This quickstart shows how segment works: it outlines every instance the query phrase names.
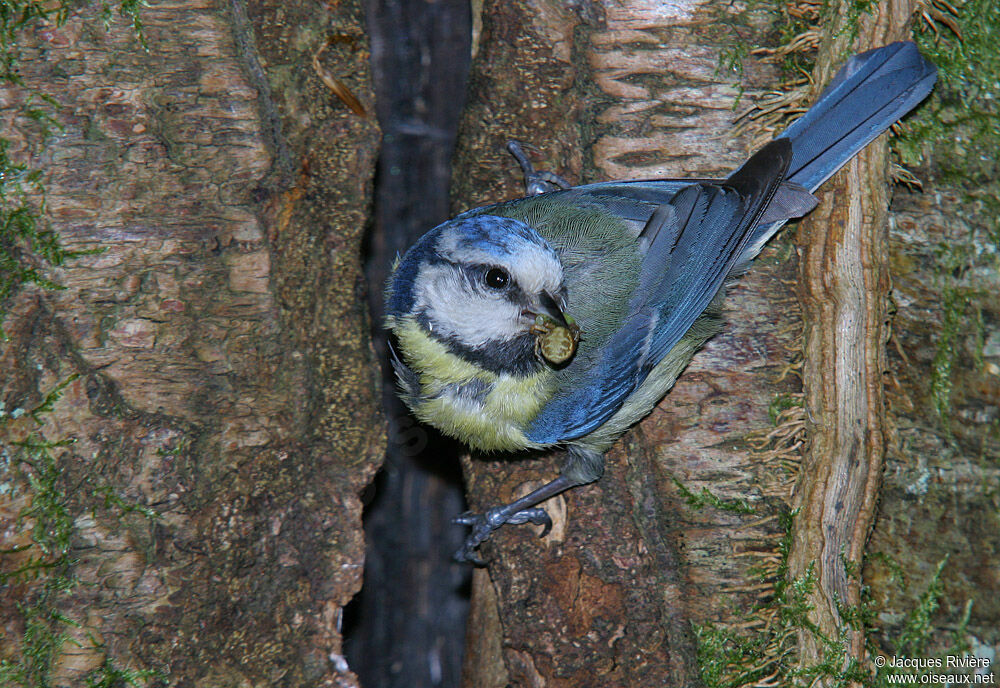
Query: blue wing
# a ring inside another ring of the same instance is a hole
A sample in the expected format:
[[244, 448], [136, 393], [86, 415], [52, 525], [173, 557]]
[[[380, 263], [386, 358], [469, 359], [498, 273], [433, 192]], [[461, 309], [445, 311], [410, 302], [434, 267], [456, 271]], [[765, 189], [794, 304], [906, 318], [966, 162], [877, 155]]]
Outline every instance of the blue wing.
[[687, 332], [716, 295], [735, 266], [758, 221], [780, 185], [792, 155], [790, 141], [777, 139], [763, 148], [725, 182], [699, 182], [685, 186], [647, 220], [638, 240], [648, 245], [640, 270], [639, 282], [630, 303], [628, 316], [606, 345], [590, 370], [576, 379], [589, 381], [558, 393], [537, 416], [526, 433], [530, 440], [544, 444], [574, 439], [591, 432], [606, 422]]
[[[729, 275], [749, 262], [783, 223], [810, 211], [817, 201], [810, 193], [866, 145], [927, 96], [936, 79], [936, 68], [921, 57], [913, 42], [898, 42], [854, 56], [837, 74], [810, 110], [763, 151], [772, 150], [753, 165], [749, 163], [726, 181], [671, 179], [590, 184], [559, 193], [599, 207], [632, 225], [646, 254], [627, 317], [583, 375], [574, 376], [574, 382], [555, 396], [528, 429], [529, 438], [542, 444], [577, 439], [604, 424], [694, 323]], [[784, 182], [773, 159], [778, 140], [791, 149]], [[767, 173], [767, 179], [750, 179], [751, 174]]]

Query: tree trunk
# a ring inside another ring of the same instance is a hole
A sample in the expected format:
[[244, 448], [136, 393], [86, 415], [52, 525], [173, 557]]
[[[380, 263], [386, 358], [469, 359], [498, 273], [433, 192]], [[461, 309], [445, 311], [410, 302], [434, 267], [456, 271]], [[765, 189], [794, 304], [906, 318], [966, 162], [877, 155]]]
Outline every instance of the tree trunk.
[[[774, 258], [782, 249], [774, 247], [730, 293], [725, 332], [711, 341], [696, 357], [664, 403], [610, 452], [603, 480], [553, 499], [546, 505], [555, 522], [552, 534], [541, 540], [531, 527], [504, 527], [483, 547], [492, 587], [480, 576], [473, 588], [473, 619], [499, 619], [468, 632], [479, 662], [466, 664], [465, 686], [695, 685], [700, 681], [693, 627], [709, 621], [738, 622], [762, 592], [750, 570], [770, 558], [782, 530], [776, 516], [783, 507], [762, 467], [746, 452], [746, 434], [767, 424], [768, 404], [774, 396], [796, 390], [793, 378], [776, 381], [792, 354], [796, 315], [788, 283], [795, 268]], [[734, 41], [751, 41], [766, 31], [766, 17], [725, 4], [600, 3], [486, 2], [455, 172], [457, 209], [521, 195], [516, 167], [502, 150], [506, 138], [520, 138], [541, 152], [534, 162], [580, 183], [602, 179], [668, 176], [723, 176], [742, 163], [750, 150], [749, 136], [733, 137], [738, 75], [719, 66]], [[474, 457], [465, 463], [472, 508], [481, 509], [509, 499], [557, 474], [559, 458], [496, 460]], [[748, 59], [743, 79], [747, 97], [776, 79], [771, 67]], [[724, 508], [693, 506], [705, 486]], [[739, 513], [733, 497], [750, 500], [754, 514]]]
[[[152, 2], [141, 14], [147, 53], [126, 23], [102, 24], [100, 6], [76, 8], [62, 25], [37, 20], [24, 29], [20, 73], [25, 85], [6, 84], [2, 120], [17, 158], [46, 173], [48, 220], [69, 249], [90, 251], [50, 273], [62, 292], [27, 285], [5, 304], [0, 431], [4, 449], [3, 534], [0, 670], [6, 685], [118, 685], [129, 677], [162, 686], [358, 685], [341, 654], [340, 611], [359, 587], [363, 555], [359, 492], [376, 470], [384, 442], [358, 259], [378, 141], [359, 3], [233, 2], [223, 3]], [[31, 91], [54, 96], [58, 134], [43, 140], [19, 106]]]
[[[219, 4], [155, 2], [141, 12], [149, 53], [119, 19], [105, 28], [100, 7], [76, 7], [63, 24], [26, 15], [23, 28], [4, 23], [20, 52], [1, 89], [0, 345], [0, 685], [358, 686], [341, 653], [340, 610], [359, 587], [363, 557], [358, 493], [376, 469], [384, 445], [358, 258], [377, 143], [364, 33], [357, 3], [231, 2]], [[996, 264], [999, 137], [975, 132], [976, 116], [996, 122], [996, 8], [981, 0], [965, 0], [952, 18], [948, 3], [921, 3], [924, 20], [942, 32], [924, 43], [956, 78], [939, 85], [923, 193], [897, 190], [885, 245], [884, 147], [877, 143], [827, 187], [812, 226], [800, 231], [801, 271], [787, 237], [779, 236], [730, 292], [726, 330], [701, 350], [666, 400], [610, 453], [605, 478], [547, 504], [556, 526], [545, 540], [523, 526], [504, 528], [483, 548], [490, 567], [474, 576], [464, 685], [697, 685], [792, 684], [795, 672], [856, 681], [872, 671], [866, 651], [926, 657], [1000, 651], [997, 482], [1000, 451], [1000, 273]], [[739, 107], [778, 81], [776, 69], [745, 54], [775, 35], [766, 8], [719, 3], [488, 1], [482, 11], [474, 76], [456, 168], [459, 208], [521, 195], [517, 168], [501, 149], [507, 137], [529, 141], [537, 164], [581, 182], [627, 177], [724, 175], [743, 161], [751, 146], [747, 134], [733, 135]], [[873, 8], [833, 4], [809, 39], [823, 39], [815, 79], [822, 84], [852, 51], [902, 37], [910, 6], [901, 0]], [[464, 462], [473, 508], [489, 507], [556, 475], [559, 458], [473, 459]], [[803, 618], [832, 644], [799, 629], [777, 595], [789, 482], [806, 426], [810, 440], [795, 499], [799, 505], [787, 580], [812, 608]], [[788, 442], [777, 450], [758, 453], [753, 435], [800, 390], [792, 371], [801, 346], [807, 409], [772, 431]], [[39, 224], [17, 208], [17, 183], [34, 188], [21, 163], [45, 173], [47, 210], [29, 193]], [[91, 252], [61, 261], [44, 222], [60, 233], [65, 248]], [[948, 61], [949, 21], [962, 36], [960, 65]], [[765, 653], [739, 655], [733, 643], [741, 632]], [[41, 94], [57, 99], [47, 136]], [[809, 324], [802, 344], [794, 280]]]
[[[864, 628], [842, 618], [843, 608], [858, 609], [862, 603], [860, 569], [875, 512], [885, 455], [886, 432], [884, 381], [888, 324], [889, 281], [886, 233], [888, 201], [888, 149], [885, 136], [866, 148], [820, 190], [821, 205], [799, 225], [801, 260], [800, 296], [805, 324], [803, 380], [809, 448], [804, 456], [795, 495], [797, 514], [787, 572], [790, 580], [815, 579], [816, 585], [808, 596], [816, 629], [804, 628], [799, 631], [800, 665], [807, 671], [831, 657], [830, 641], [836, 642], [844, 631], [849, 634], [842, 663], [861, 662], [865, 656]], [[851, 54], [906, 38], [916, 3], [905, 0], [880, 4], [874, 14], [858, 21], [846, 3], [833, 7], [815, 69], [816, 93]], [[852, 22], [860, 22], [853, 32]]]
[[[882, 654], [930, 657], [970, 654], [997, 657], [1000, 646], [1000, 519], [996, 491], [1000, 478], [1000, 287], [1000, 264], [997, 259], [1000, 234], [995, 198], [1000, 197], [1000, 137], [996, 129], [1000, 65], [997, 51], [1000, 5], [968, 1], [946, 16], [920, 3], [917, 35], [922, 51], [939, 67], [939, 81], [929, 101], [905, 124], [897, 148], [912, 167], [917, 152], [923, 163], [914, 169], [922, 187], [895, 187], [888, 227], [888, 258], [891, 271], [891, 306], [884, 379], [886, 403], [886, 464], [875, 523], [867, 549], [862, 579], [878, 621], [868, 636], [869, 644]], [[990, 669], [994, 684], [1000, 676], [995, 658]]]
[[[873, 653], [931, 657], [968, 651], [987, 657], [998, 647], [996, 589], [996, 485], [998, 352], [995, 244], [997, 136], [974, 129], [996, 106], [974, 94], [997, 90], [985, 71], [995, 64], [995, 32], [960, 7], [956, 18], [923, 4], [924, 22], [963, 34], [961, 50], [950, 53], [945, 34], [924, 41], [946, 77], [918, 144], [928, 155], [924, 193], [899, 191], [887, 241], [887, 146], [879, 140], [820, 191], [823, 203], [797, 233], [802, 265], [798, 266], [787, 236], [778, 236], [729, 294], [726, 329], [699, 352], [664, 402], [608, 455], [605, 477], [546, 504], [556, 525], [541, 541], [530, 528], [504, 528], [484, 548], [489, 572], [475, 577], [464, 685], [692, 685], [700, 680], [715, 686], [865, 683], [874, 672]], [[457, 209], [521, 195], [518, 173], [501, 148], [508, 137], [533, 143], [535, 163], [580, 183], [615, 178], [723, 175], [741, 163], [751, 146], [731, 107], [777, 84], [777, 71], [746, 54], [753, 45], [774, 45], [766, 13], [726, 4], [577, 3], [526, 2], [485, 4], [456, 170]], [[906, 38], [914, 5], [901, 0], [866, 9], [853, 5], [775, 7], [781, 21], [801, 20], [795, 54], [819, 46], [813, 96], [852, 53]], [[505, 502], [555, 475], [559, 457], [493, 460], [474, 456], [464, 463], [473, 508]], [[735, 92], [727, 64], [742, 64], [743, 95]], [[870, 539], [887, 454], [883, 508]], [[788, 542], [783, 517], [798, 506]], [[777, 428], [767, 431], [766, 410], [776, 415]], [[777, 122], [764, 107], [760, 123]]]

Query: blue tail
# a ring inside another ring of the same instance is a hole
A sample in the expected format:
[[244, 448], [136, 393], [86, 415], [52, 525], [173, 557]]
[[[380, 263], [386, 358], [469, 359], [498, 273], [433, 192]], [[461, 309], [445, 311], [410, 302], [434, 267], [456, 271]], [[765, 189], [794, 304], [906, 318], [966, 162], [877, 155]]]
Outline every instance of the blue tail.
[[818, 187], [860, 150], [927, 96], [936, 81], [936, 68], [922, 57], [913, 42], [898, 42], [854, 56], [839, 71], [808, 112], [790, 126], [779, 138], [788, 138], [792, 141], [793, 156], [786, 179], [811, 191]]
[[898, 42], [853, 56], [837, 73], [812, 107], [777, 138], [788, 138], [792, 143], [792, 159], [785, 178], [790, 184], [781, 188], [758, 225], [739, 262], [741, 268], [756, 256], [766, 243], [788, 219], [800, 217], [812, 209], [817, 201], [810, 194], [868, 144], [926, 97], [936, 81], [936, 68], [922, 57], [913, 42]]

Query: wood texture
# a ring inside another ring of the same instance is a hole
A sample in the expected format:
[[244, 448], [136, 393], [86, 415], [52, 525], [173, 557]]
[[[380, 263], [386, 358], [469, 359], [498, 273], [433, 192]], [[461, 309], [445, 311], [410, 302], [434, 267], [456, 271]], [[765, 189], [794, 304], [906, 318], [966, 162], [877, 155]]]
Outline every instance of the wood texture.
[[[780, 276], [791, 277], [770, 248], [763, 262], [732, 290], [726, 330], [699, 353], [668, 398], [609, 454], [603, 480], [553, 499], [546, 505], [555, 522], [552, 534], [540, 541], [531, 527], [503, 528], [484, 549], [499, 608], [502, 650], [510, 684], [560, 686], [695, 685], [698, 681], [692, 625], [712, 620], [736, 621], [758, 598], [750, 570], [778, 536], [777, 510], [762, 493], [758, 472], [743, 443], [746, 434], [767, 424], [767, 405], [777, 393], [791, 391], [791, 381], [773, 382], [787, 363], [796, 314]], [[721, 55], [734, 39], [764, 30], [761, 18], [726, 3], [579, 3], [570, 10], [564, 3], [486, 3], [467, 113], [460, 134], [455, 182], [457, 209], [521, 194], [520, 179], [501, 147], [507, 138], [517, 138], [536, 147], [535, 163], [579, 182], [628, 177], [722, 175], [739, 165], [748, 153], [748, 140], [732, 137], [737, 96], [736, 77], [720, 67]], [[557, 474], [559, 457], [503, 459], [475, 457], [465, 463], [471, 503], [478, 509], [518, 495]], [[688, 507], [674, 479], [696, 494], [705, 486], [721, 498], [748, 498], [759, 510], [752, 516]], [[748, 59], [744, 85], [752, 91], [770, 84], [775, 75], [767, 66]], [[479, 686], [480, 676], [466, 673], [465, 686]]]
[[[99, 249], [52, 274], [65, 291], [22, 290], [11, 302], [0, 354], [5, 374], [0, 394], [6, 409], [32, 409], [59, 383], [77, 375], [39, 425], [28, 414], [0, 425], [5, 450], [26, 437], [76, 441], [54, 449], [57, 495], [72, 522], [68, 576], [77, 583], [58, 595], [46, 592], [46, 577], [20, 580], [0, 606], [4, 628], [0, 654], [14, 662], [25, 656], [25, 609], [52, 607], [76, 624], [51, 658], [50, 686], [77, 686], [104, 662], [157, 672], [157, 686], [275, 685], [310, 686], [357, 685], [341, 655], [340, 610], [359, 587], [363, 547], [359, 491], [377, 467], [383, 442], [366, 318], [357, 296], [362, 283], [358, 256], [379, 134], [371, 119], [354, 114], [313, 68], [313, 55], [328, 43], [320, 64], [369, 109], [371, 105], [366, 46], [358, 3], [151, 2], [142, 15], [149, 52], [142, 51], [128, 24], [114, 23], [105, 31], [97, 7], [78, 7], [63, 26], [44, 25], [28, 35], [20, 71], [28, 88], [55, 96], [61, 132], [42, 142], [16, 113], [26, 90], [6, 87], [1, 116], [19, 157], [47, 173], [49, 218], [69, 249]], [[39, 465], [6, 462], [3, 547], [31, 543], [32, 528], [45, 527], [38, 510], [26, 512], [42, 495], [28, 480]], [[38, 551], [34, 546], [0, 563], [7, 573]]]
[[[821, 205], [799, 225], [800, 267], [799, 293], [804, 320], [803, 373], [809, 444], [802, 463], [794, 499], [797, 511], [787, 576], [794, 581], [813, 575], [817, 583], [810, 597], [812, 620], [826, 639], [837, 639], [846, 629], [849, 641], [845, 659], [865, 660], [864, 630], [842, 619], [841, 609], [858, 609], [861, 603], [861, 563], [874, 518], [886, 449], [886, 413], [884, 383], [890, 282], [886, 233], [888, 201], [888, 151], [884, 137], [867, 147], [821, 189]], [[848, 5], [836, 6], [825, 28], [816, 69], [817, 88], [831, 77], [847, 55], [905, 38], [915, 5], [903, 0], [880, 4], [872, 15], [861, 18], [854, 41]], [[830, 648], [811, 629], [799, 631], [799, 665], [807, 669], [825, 660]]]

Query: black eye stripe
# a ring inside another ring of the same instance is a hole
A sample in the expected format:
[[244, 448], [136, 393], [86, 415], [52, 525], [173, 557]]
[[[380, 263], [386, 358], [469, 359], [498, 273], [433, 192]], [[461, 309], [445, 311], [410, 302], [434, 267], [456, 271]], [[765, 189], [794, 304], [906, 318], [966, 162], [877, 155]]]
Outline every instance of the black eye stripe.
[[[465, 278], [474, 283], [490, 288], [491, 290], [500, 291], [507, 289], [518, 289], [517, 283], [507, 269], [500, 266], [483, 264], [474, 264], [470, 265], [452, 261], [444, 261], [459, 269]], [[489, 275], [495, 271], [501, 272], [506, 279], [504, 286], [500, 286], [497, 284], [490, 284]]]

